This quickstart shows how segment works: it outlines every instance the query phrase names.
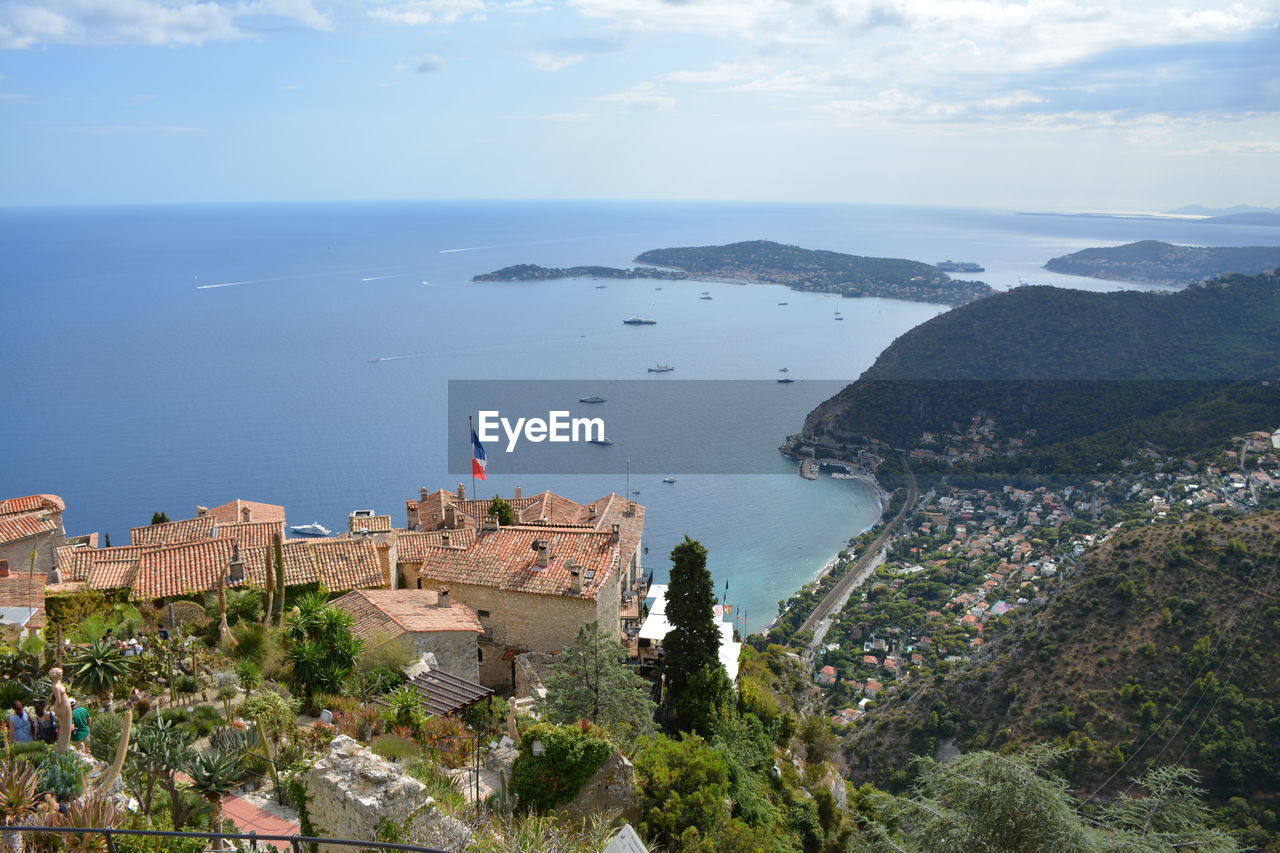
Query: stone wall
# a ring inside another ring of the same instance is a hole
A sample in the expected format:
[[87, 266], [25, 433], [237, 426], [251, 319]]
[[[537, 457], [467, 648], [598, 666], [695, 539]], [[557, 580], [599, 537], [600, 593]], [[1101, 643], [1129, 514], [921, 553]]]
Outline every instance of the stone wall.
[[[465, 848], [471, 842], [471, 833], [465, 824], [440, 812], [427, 792], [425, 785], [407, 774], [397, 765], [378, 756], [349, 737], [340, 735], [334, 739], [326, 756], [306, 771], [305, 778], [308, 800], [307, 813], [318, 836], [361, 841], [375, 840], [380, 825], [395, 826], [406, 843], [456, 850]], [[321, 853], [350, 853], [350, 849], [333, 845], [320, 845]]]
[[479, 668], [477, 656], [477, 634], [473, 631], [434, 631], [408, 634], [419, 654], [434, 654], [437, 662], [434, 668], [473, 682], [479, 681]]

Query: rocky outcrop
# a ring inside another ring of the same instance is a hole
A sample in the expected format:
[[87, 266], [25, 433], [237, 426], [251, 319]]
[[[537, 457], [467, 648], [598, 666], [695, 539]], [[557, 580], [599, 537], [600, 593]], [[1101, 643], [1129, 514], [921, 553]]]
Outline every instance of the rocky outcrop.
[[[405, 773], [399, 766], [382, 758], [349, 737], [340, 735], [332, 741], [328, 754], [305, 773], [308, 800], [306, 808], [311, 822], [320, 836], [342, 839], [376, 840], [380, 827], [395, 827], [404, 842], [446, 849], [462, 849], [471, 842], [471, 833], [463, 823], [442, 813], [428, 794], [424, 784]], [[344, 848], [321, 844], [321, 853], [350, 853]]]
[[637, 824], [640, 818], [635, 771], [632, 763], [616, 749], [603, 763], [597, 771], [582, 787], [574, 799], [561, 809], [576, 820], [586, 819], [595, 814], [620, 813], [622, 820]]
[[550, 672], [550, 666], [559, 656], [540, 652], [532, 651], [521, 654], [515, 658], [515, 680], [513, 696], [518, 699], [528, 697], [539, 699], [546, 696], [545, 682]]

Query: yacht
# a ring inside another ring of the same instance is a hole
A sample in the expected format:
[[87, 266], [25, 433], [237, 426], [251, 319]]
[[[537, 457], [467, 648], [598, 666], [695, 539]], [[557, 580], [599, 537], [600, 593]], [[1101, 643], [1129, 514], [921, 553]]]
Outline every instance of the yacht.
[[598, 438], [589, 439], [589, 443], [604, 446], [611, 445], [615, 442], [606, 436], [602, 436]]
[[789, 305], [789, 302], [784, 301], [782, 302], [776, 303], [780, 306], [785, 306]]
[[584, 403], [602, 403], [606, 402], [605, 398], [594, 395], [579, 398], [579, 402]]
[[663, 483], [674, 484], [677, 480], [673, 477], [667, 477], [662, 480]]
[[330, 535], [331, 531], [318, 523], [305, 524], [307, 525], [292, 526], [290, 530], [299, 535], [305, 537], [325, 537]]
[[712, 300], [713, 297], [709, 295], [703, 295], [699, 297], [702, 300]]
[[622, 321], [624, 324], [631, 325], [656, 325], [657, 321], [652, 319], [644, 318], [637, 315]]
[[787, 384], [795, 382], [796, 380], [788, 376], [786, 377], [779, 377], [776, 381], [779, 383]]
[[780, 372], [785, 373], [789, 372], [789, 368], [785, 367], [779, 369]]
[[658, 364], [657, 365], [647, 368], [648, 372], [663, 373], [672, 371], [675, 369], [672, 365]]

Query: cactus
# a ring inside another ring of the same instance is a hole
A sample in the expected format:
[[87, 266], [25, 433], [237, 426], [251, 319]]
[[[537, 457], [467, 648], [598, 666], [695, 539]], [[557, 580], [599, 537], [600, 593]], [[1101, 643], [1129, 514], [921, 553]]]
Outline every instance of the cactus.
[[112, 763], [100, 778], [97, 785], [97, 791], [104, 796], [110, 792], [116, 781], [120, 776], [127, 756], [131, 733], [133, 714], [133, 707], [129, 706], [124, 713], [121, 732], [114, 759]]

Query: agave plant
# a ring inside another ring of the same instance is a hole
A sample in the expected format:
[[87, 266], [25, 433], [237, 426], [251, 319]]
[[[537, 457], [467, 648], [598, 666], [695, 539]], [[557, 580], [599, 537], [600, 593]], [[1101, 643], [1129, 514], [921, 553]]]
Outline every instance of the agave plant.
[[[222, 816], [222, 800], [238, 786], [242, 774], [242, 753], [213, 751], [197, 754], [186, 766], [191, 788], [211, 803], [210, 828], [215, 834], [221, 830]], [[215, 839], [215, 849], [221, 849], [222, 839]]]
[[19, 823], [34, 811], [39, 801], [37, 792], [40, 780], [40, 775], [36, 768], [24, 761], [0, 761], [0, 818], [6, 826]]
[[122, 822], [122, 815], [111, 801], [99, 792], [69, 803], [65, 814], [60, 815], [57, 825], [79, 828], [94, 828], [94, 832], [68, 833], [61, 835], [66, 849], [70, 853], [106, 853], [108, 846], [105, 835], [97, 829], [116, 829]]
[[71, 680], [104, 700], [108, 700], [117, 681], [126, 675], [129, 670], [129, 663], [120, 650], [105, 642], [95, 642], [74, 655], [70, 662], [69, 673]]

